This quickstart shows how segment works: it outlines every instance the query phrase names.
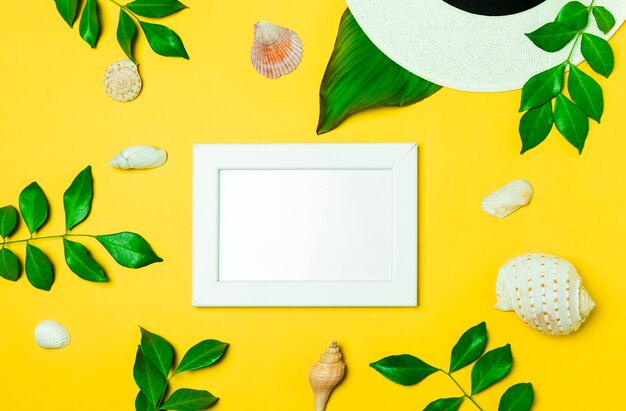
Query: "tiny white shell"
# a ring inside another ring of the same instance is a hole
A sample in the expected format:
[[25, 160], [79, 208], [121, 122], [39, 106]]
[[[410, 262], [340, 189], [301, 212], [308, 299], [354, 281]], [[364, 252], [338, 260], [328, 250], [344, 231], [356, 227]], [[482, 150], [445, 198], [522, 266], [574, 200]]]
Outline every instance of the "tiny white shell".
[[495, 308], [504, 311], [515, 311], [521, 320], [530, 327], [545, 334], [554, 335], [564, 335], [578, 330], [595, 306], [593, 301], [582, 284], [582, 280], [573, 265], [567, 261], [553, 255], [534, 253], [519, 256], [510, 260], [499, 269], [496, 286], [497, 303]]
[[167, 161], [167, 153], [163, 150], [151, 146], [141, 145], [137, 145], [128, 147], [115, 156], [109, 163], [110, 166], [121, 169], [147, 169], [160, 167]]
[[35, 331], [35, 339], [37, 343], [41, 348], [50, 349], [58, 349], [65, 348], [70, 343], [71, 337], [67, 330], [60, 324], [52, 320], [44, 320], [37, 325]]
[[533, 188], [529, 182], [521, 179], [517, 179], [512, 181], [503, 187], [491, 193], [482, 200], [481, 208], [488, 214], [501, 219], [509, 215], [520, 208], [527, 205], [533, 196]]
[[119, 60], [107, 68], [104, 79], [104, 86], [107, 93], [111, 98], [119, 102], [128, 102], [136, 99], [140, 92], [142, 87], [142, 81], [136, 65], [131, 60]]
[[289, 29], [264, 21], [260, 21], [254, 24], [254, 39], [250, 53], [250, 59], [255, 70], [265, 77], [274, 79], [278, 78], [282, 75], [290, 73], [297, 67], [301, 60], [303, 52], [301, 40], [295, 32]]

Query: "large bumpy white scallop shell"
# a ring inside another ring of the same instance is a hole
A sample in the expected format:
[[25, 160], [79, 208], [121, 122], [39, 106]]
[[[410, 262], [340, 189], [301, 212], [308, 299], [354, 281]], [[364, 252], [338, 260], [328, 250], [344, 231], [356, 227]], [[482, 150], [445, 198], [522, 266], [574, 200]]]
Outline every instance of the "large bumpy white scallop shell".
[[278, 78], [282, 75], [292, 72], [298, 65], [301, 60], [303, 52], [301, 40], [295, 32], [289, 29], [264, 21], [260, 21], [254, 24], [254, 39], [250, 53], [251, 62], [257, 72], [266, 77], [274, 79]]
[[488, 214], [501, 219], [509, 215], [520, 208], [527, 205], [530, 201], [533, 195], [533, 188], [529, 182], [521, 179], [517, 179], [512, 181], [503, 187], [491, 193], [482, 200], [481, 207]]
[[167, 161], [167, 153], [163, 150], [151, 146], [141, 145], [137, 145], [128, 147], [115, 156], [109, 163], [110, 166], [121, 169], [147, 169], [160, 167]]
[[499, 269], [496, 286], [497, 303], [496, 308], [505, 311], [515, 311], [522, 321], [532, 328], [545, 334], [554, 335], [564, 335], [578, 330], [595, 306], [595, 304], [583, 286], [581, 279], [573, 265], [565, 260], [552, 255], [535, 253], [522, 255], [507, 262]]
[[140, 92], [142, 87], [142, 81], [136, 65], [131, 60], [119, 60], [107, 68], [104, 79], [104, 86], [107, 93], [111, 98], [119, 102], [128, 102], [136, 99]]
[[44, 320], [37, 325], [35, 331], [35, 339], [37, 343], [41, 348], [50, 349], [58, 349], [65, 348], [70, 343], [71, 337], [67, 330], [60, 324], [52, 320]]

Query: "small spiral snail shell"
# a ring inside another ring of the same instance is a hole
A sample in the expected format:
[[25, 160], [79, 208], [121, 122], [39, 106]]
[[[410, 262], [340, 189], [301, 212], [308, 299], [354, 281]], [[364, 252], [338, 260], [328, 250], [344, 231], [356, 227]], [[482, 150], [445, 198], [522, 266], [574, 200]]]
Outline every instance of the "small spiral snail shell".
[[134, 100], [140, 93], [142, 86], [142, 81], [136, 65], [132, 61], [124, 59], [116, 62], [109, 66], [105, 74], [104, 81], [104, 86], [107, 93], [111, 98], [119, 102], [128, 102]]
[[346, 365], [342, 360], [342, 355], [336, 341], [333, 341], [325, 353], [321, 355], [319, 362], [312, 366], [309, 375], [309, 381], [314, 393], [315, 405], [315, 411], [325, 411], [327, 402], [332, 391], [336, 386], [343, 379]]

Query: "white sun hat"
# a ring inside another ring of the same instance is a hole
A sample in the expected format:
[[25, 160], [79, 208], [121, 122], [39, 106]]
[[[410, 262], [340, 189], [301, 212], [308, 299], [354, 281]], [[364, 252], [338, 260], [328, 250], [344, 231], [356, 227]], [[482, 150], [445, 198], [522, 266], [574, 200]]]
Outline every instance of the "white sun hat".
[[[556, 53], [548, 53], [535, 46], [525, 35], [554, 20], [560, 9], [570, 0], [354, 0], [346, 0], [350, 10], [365, 33], [380, 50], [398, 64], [413, 73], [434, 83], [450, 88], [467, 91], [507, 91], [521, 88], [531, 76], [566, 61], [571, 45]], [[608, 39], [622, 24], [626, 18], [626, 0], [597, 0], [593, 5], [605, 7], [615, 15], [616, 25], [606, 36], [598, 30], [592, 16], [587, 31]], [[577, 65], [584, 59], [577, 50], [571, 61]], [[586, 6], [592, 0], [581, 0]]]

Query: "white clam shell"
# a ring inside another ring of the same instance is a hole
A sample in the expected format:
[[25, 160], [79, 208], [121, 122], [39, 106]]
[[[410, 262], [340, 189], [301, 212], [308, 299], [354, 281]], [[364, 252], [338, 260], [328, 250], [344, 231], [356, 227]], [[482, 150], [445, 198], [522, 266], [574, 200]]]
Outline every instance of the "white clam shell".
[[488, 214], [498, 218], [504, 218], [520, 208], [527, 205], [530, 201], [534, 193], [532, 185], [527, 181], [522, 179], [518, 179], [512, 181], [503, 187], [491, 193], [482, 200], [481, 208]]
[[136, 99], [140, 92], [142, 87], [142, 81], [136, 65], [131, 60], [119, 60], [107, 68], [104, 79], [104, 86], [107, 93], [111, 98], [119, 102], [128, 102]]
[[35, 339], [37, 343], [41, 348], [50, 349], [58, 349], [65, 348], [70, 343], [71, 337], [67, 330], [60, 324], [52, 320], [44, 320], [37, 325], [35, 331]]
[[167, 161], [167, 153], [163, 150], [151, 146], [143, 145], [137, 145], [128, 147], [115, 156], [109, 163], [110, 166], [121, 169], [147, 169], [160, 167]]
[[251, 62], [256, 71], [265, 77], [275, 79], [294, 70], [301, 61], [303, 52], [301, 40], [295, 32], [289, 29], [264, 21], [260, 21], [254, 24], [254, 39], [250, 53]]
[[554, 335], [564, 335], [578, 330], [595, 306], [595, 304], [583, 286], [581, 279], [574, 266], [565, 260], [552, 255], [535, 253], [518, 256], [510, 260], [499, 269], [496, 286], [497, 303], [495, 307], [503, 311], [515, 311], [522, 321], [532, 328], [545, 334]]

